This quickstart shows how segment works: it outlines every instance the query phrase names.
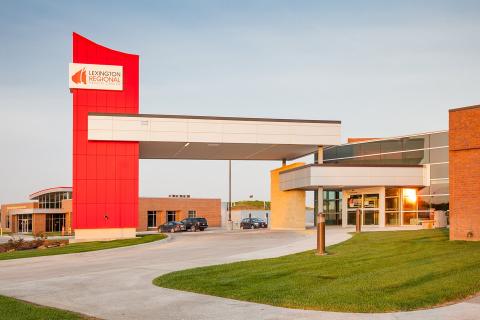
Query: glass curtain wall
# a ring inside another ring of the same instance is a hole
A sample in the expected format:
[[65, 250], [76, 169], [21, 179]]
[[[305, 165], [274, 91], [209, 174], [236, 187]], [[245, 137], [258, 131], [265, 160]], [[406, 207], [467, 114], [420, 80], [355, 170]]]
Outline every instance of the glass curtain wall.
[[[430, 186], [415, 190], [416, 194], [416, 203], [411, 203], [408, 196], [404, 197], [404, 190], [400, 188], [386, 188], [385, 207], [385, 225], [403, 225], [419, 224], [423, 220], [431, 218], [431, 211], [438, 210], [445, 211], [448, 216], [449, 206], [448, 150], [448, 131], [442, 131], [433, 133], [356, 143], [329, 147], [324, 149], [324, 163], [350, 164], [355, 165], [371, 164], [404, 165], [429, 165], [430, 171]], [[355, 224], [354, 214], [356, 207], [351, 207], [349, 202], [347, 215], [349, 224]], [[372, 221], [368, 217], [368, 222]]]
[[57, 208], [61, 208], [62, 199], [63, 200], [71, 199], [72, 197], [72, 192], [53, 192], [51, 193], [43, 194], [38, 197], [39, 204], [39, 208], [53, 209]]

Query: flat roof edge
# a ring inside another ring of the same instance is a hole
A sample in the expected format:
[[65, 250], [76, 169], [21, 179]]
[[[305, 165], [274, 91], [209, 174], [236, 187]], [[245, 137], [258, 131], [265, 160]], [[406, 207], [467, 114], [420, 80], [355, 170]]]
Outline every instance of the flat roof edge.
[[29, 197], [30, 200], [33, 200], [33, 198], [46, 193], [59, 191], [60, 192], [68, 192], [72, 191], [72, 187], [64, 186], [58, 186], [60, 187], [55, 187], [43, 189], [30, 194]]
[[480, 108], [480, 105], [470, 105], [472, 106], [467, 106], [455, 108], [449, 109], [449, 112], [453, 112], [465, 110], [469, 109], [473, 109]]
[[175, 115], [153, 114], [148, 114], [108, 113], [89, 112], [88, 115], [99, 116], [118, 116], [133, 117], [156, 118], [163, 118], [192, 119], [215, 120], [223, 120], [246, 121], [261, 121], [280, 122], [303, 123], [318, 123], [337, 124], [341, 124], [341, 121], [337, 120], [318, 120], [296, 119], [269, 118], [238, 117], [218, 116], [205, 116], [183, 115]]
[[361, 164], [357, 165], [347, 164], [308, 164], [306, 165], [289, 169], [280, 172], [280, 174], [298, 170], [305, 169], [309, 167], [359, 167], [357, 168], [366, 167], [384, 167], [388, 168], [389, 167], [394, 168], [411, 167], [409, 168], [416, 167], [423, 167], [423, 165], [419, 165], [399, 164], [395, 165], [389, 164]]

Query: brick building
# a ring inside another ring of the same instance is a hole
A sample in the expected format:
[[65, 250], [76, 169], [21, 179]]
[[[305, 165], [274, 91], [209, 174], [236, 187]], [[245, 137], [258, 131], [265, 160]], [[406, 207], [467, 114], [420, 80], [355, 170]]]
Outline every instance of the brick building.
[[[72, 223], [72, 187], [56, 187], [35, 192], [29, 196], [30, 202], [5, 204], [1, 205], [0, 218], [0, 226], [6, 231], [10, 231], [14, 233], [31, 233], [48, 232], [69, 234], [73, 232]], [[171, 196], [162, 198], [139, 198], [138, 222], [137, 231], [156, 230], [160, 225], [170, 221], [180, 221], [188, 217], [205, 217], [208, 221], [210, 227], [219, 227], [221, 223], [221, 199], [196, 198]], [[107, 212], [104, 219], [110, 219]]]
[[450, 222], [451, 224], [450, 235], [451, 240], [480, 240], [480, 213], [478, 206], [480, 199], [480, 105], [462, 108], [452, 109], [449, 113], [449, 133], [450, 147], [449, 151], [450, 165], [449, 171], [450, 181]]

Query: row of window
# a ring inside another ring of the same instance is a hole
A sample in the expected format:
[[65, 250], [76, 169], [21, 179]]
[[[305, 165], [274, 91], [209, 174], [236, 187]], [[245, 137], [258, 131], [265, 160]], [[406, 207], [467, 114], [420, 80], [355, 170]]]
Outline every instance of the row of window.
[[[427, 195], [417, 194], [417, 203], [410, 203], [405, 201], [403, 210], [407, 211], [410, 210], [428, 211], [431, 209], [447, 211], [449, 206], [448, 183], [420, 189]], [[342, 211], [342, 206], [341, 191], [336, 193], [340, 195], [336, 198], [324, 197], [323, 210], [324, 213], [338, 213]], [[401, 202], [399, 195], [393, 195], [388, 191], [396, 188], [386, 188], [385, 207], [385, 211], [399, 211]], [[363, 200], [357, 195], [349, 198], [349, 202], [353, 202], [353, 207], [348, 208], [354, 208], [361, 207], [360, 202]], [[378, 208], [378, 199], [372, 198], [366, 198], [366, 202], [375, 203], [368, 205], [373, 208]]]
[[39, 202], [39, 208], [61, 208], [62, 202], [62, 200], [72, 199], [72, 192], [52, 192], [42, 195], [41, 195], [37, 198]]
[[[160, 213], [160, 211], [155, 211], [151, 210], [153, 211], [147, 211], [147, 227], [149, 228], [153, 228], [157, 227], [157, 213]], [[167, 210], [166, 213], [166, 221], [167, 223], [171, 221], [176, 221], [176, 211], [171, 211]], [[195, 218], [196, 216], [196, 210], [188, 210], [188, 218]]]
[[[385, 212], [385, 224], [388, 226], [413, 225], [418, 225], [419, 222], [423, 220], [429, 220], [433, 219], [432, 213], [427, 211], [411, 212], [395, 212]], [[363, 221], [362, 222], [363, 225], [379, 225], [379, 214], [380, 214], [378, 210], [364, 210], [362, 216]], [[348, 211], [347, 216], [347, 225], [356, 225], [356, 211]]]
[[441, 163], [448, 162], [448, 147], [440, 147], [442, 148], [430, 149], [425, 149], [413, 151], [403, 151], [392, 153], [387, 153], [371, 155], [359, 155], [355, 153], [351, 153], [336, 157], [329, 158], [325, 158], [323, 162], [328, 163], [355, 164], [359, 165], [370, 164], [384, 164], [388, 165], [407, 164], [413, 165], [433, 163]]
[[361, 156], [386, 153], [399, 152], [413, 150], [446, 147], [449, 145], [448, 136], [448, 131], [422, 135], [384, 140], [368, 142], [331, 147], [324, 150], [324, 160]]

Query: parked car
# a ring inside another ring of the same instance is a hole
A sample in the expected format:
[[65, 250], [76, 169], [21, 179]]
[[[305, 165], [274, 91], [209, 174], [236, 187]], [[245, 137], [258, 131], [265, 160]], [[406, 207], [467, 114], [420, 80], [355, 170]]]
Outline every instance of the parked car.
[[159, 229], [160, 232], [176, 232], [185, 231], [186, 229], [185, 225], [181, 222], [175, 221], [171, 221], [167, 223], [160, 226]]
[[242, 229], [249, 229], [266, 228], [268, 227], [267, 223], [262, 219], [258, 218], [245, 218], [241, 220], [240, 227]]
[[206, 218], [200, 217], [197, 217], [193, 218], [187, 218], [181, 221], [185, 226], [186, 230], [196, 231], [198, 230], [203, 231], [208, 228], [208, 223]]

